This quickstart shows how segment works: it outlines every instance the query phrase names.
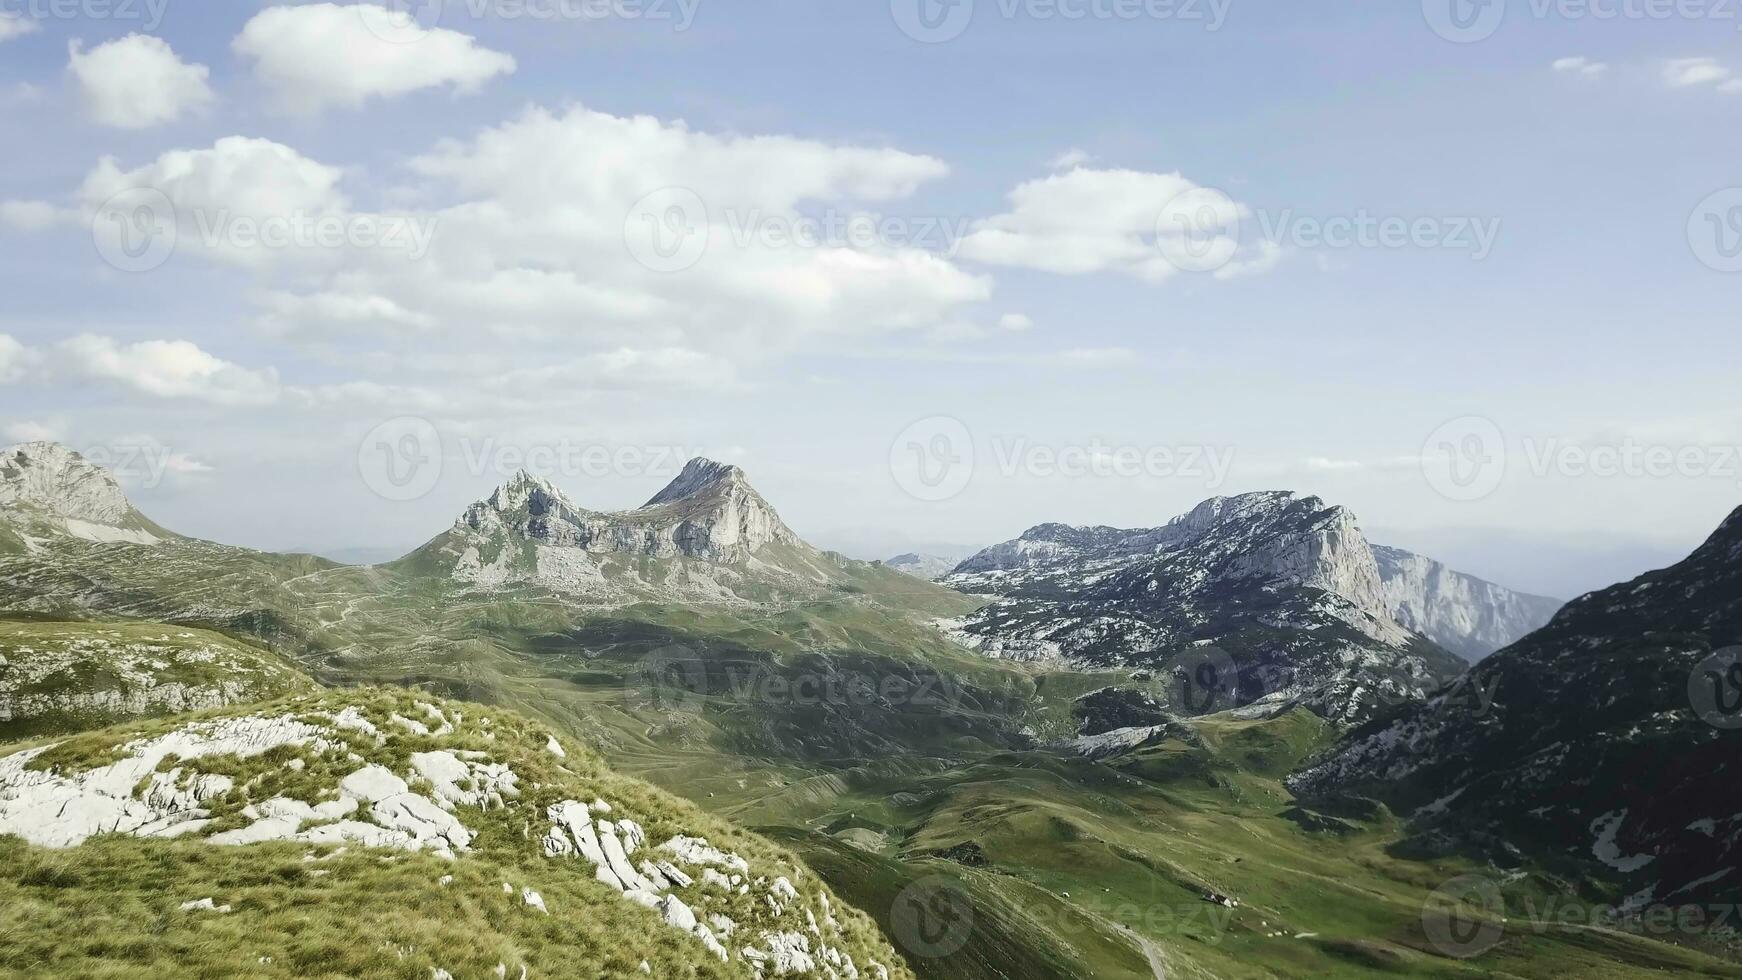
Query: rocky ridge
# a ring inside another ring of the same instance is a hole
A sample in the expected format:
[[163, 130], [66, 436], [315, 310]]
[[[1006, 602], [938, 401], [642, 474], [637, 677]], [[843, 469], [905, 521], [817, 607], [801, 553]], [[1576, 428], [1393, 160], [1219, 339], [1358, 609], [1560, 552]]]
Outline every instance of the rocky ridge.
[[1384, 594], [1393, 619], [1473, 663], [1544, 626], [1565, 603], [1561, 600], [1518, 592], [1454, 570], [1437, 561], [1396, 548], [1376, 545], [1372, 549], [1378, 564]]
[[469, 506], [452, 527], [395, 566], [432, 568], [460, 583], [485, 590], [527, 583], [607, 602], [656, 594], [694, 602], [739, 601], [770, 581], [795, 587], [831, 581], [839, 561], [805, 544], [784, 522], [738, 467], [698, 458], [689, 462], [679, 476], [640, 508], [613, 513], [580, 508], [546, 479], [520, 472], [486, 499]]
[[313, 691], [314, 682], [268, 652], [206, 631], [154, 624], [22, 622], [0, 621], [0, 738], [22, 733], [92, 728], [130, 717], [168, 714], [264, 700], [293, 691]]
[[112, 474], [65, 447], [51, 442], [31, 442], [0, 450], [0, 522], [9, 526], [11, 542], [0, 538], [0, 551], [11, 543], [15, 549], [36, 550], [42, 546], [41, 538], [62, 535], [97, 543], [156, 544], [171, 535], [136, 512]]
[[1742, 639], [1742, 513], [1740, 508], [1691, 556], [1675, 566], [1575, 599], [1541, 629], [1477, 664], [1468, 674], [1430, 699], [1355, 730], [1332, 750], [1290, 778], [1290, 789], [1307, 798], [1374, 797], [1412, 815], [1425, 835], [1501, 852], [1548, 849], [1622, 883], [1636, 903], [1693, 901], [1734, 892], [1742, 866], [1742, 791], [1731, 777], [1739, 749]]
[[1389, 703], [1423, 697], [1460, 668], [1454, 657], [1392, 619], [1377, 560], [1350, 511], [1286, 492], [1264, 492], [1208, 500], [1163, 527], [1131, 530], [1046, 524], [964, 561], [942, 584], [993, 599], [987, 607], [947, 626], [966, 643], [989, 655], [1027, 660], [1056, 660], [1082, 667], [1192, 667], [1203, 661], [1238, 674], [1229, 701], [1282, 707], [1302, 703], [1339, 720], [1361, 719]]

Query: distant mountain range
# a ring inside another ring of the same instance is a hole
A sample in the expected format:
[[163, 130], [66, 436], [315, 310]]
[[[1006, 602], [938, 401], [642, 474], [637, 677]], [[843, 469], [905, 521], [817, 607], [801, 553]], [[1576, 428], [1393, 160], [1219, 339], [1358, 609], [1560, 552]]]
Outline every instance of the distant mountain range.
[[900, 572], [928, 581], [934, 581], [952, 572], [966, 555], [941, 555], [911, 552], [885, 559], [883, 564]]

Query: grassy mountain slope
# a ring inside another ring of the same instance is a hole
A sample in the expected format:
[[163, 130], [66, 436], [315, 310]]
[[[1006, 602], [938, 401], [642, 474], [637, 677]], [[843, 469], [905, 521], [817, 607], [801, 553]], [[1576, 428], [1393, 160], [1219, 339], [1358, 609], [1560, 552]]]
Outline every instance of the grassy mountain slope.
[[[301, 697], [97, 731], [64, 741], [14, 745], [0, 764], [0, 974], [106, 976], [404, 977], [517, 975], [634, 977], [645, 960], [654, 977], [752, 977], [759, 952], [803, 949], [809, 965], [791, 972], [817, 976], [849, 956], [863, 977], [910, 976], [868, 918], [840, 902], [791, 854], [652, 787], [611, 773], [596, 756], [509, 712], [380, 689]], [[602, 841], [614, 831], [638, 866], [665, 861], [662, 893], [678, 900], [650, 909], [597, 879], [594, 864], [570, 847], [553, 855], [552, 836], [577, 843], [556, 826], [553, 808], [575, 806]], [[90, 809], [132, 799], [123, 827], [181, 827], [174, 839], [107, 834], [65, 840], [117, 824], [70, 815], [47, 819], [27, 802], [54, 792], [57, 808]], [[104, 774], [130, 765], [147, 774], [136, 785]], [[697, 919], [721, 945], [725, 959], [699, 938]], [[270, 839], [227, 845], [220, 842], [241, 833]], [[215, 909], [186, 906], [210, 898]], [[168, 802], [168, 785], [184, 795]]]
[[145, 623], [0, 620], [0, 740], [97, 728], [124, 719], [264, 700], [286, 693], [313, 691], [316, 684], [274, 652], [210, 631]]

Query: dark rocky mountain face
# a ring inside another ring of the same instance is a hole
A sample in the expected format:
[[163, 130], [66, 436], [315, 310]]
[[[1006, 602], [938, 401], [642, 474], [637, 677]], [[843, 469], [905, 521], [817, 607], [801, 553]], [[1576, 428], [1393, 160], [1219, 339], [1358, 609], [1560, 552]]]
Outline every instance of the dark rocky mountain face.
[[941, 582], [963, 591], [995, 597], [988, 606], [955, 625], [962, 639], [989, 655], [1018, 660], [1061, 661], [1080, 667], [1153, 667], [1186, 672], [1203, 703], [1178, 706], [1198, 713], [1257, 703], [1262, 708], [1304, 704], [1327, 716], [1347, 721], [1362, 719], [1391, 703], [1424, 697], [1464, 666], [1455, 657], [1392, 619], [1375, 557], [1350, 512], [1315, 498], [1271, 491], [1210, 500], [1162, 528], [1130, 530], [1043, 525], [969, 559]]
[[1623, 886], [1635, 905], [1702, 901], [1742, 889], [1742, 678], [1742, 513], [1740, 508], [1686, 561], [1573, 601], [1544, 628], [1475, 666], [1468, 675], [1424, 703], [1404, 707], [1353, 732], [1333, 750], [1291, 778], [1290, 787], [1307, 798], [1375, 797], [1414, 817], [1423, 831], [1440, 840], [1552, 854], [1572, 860]]

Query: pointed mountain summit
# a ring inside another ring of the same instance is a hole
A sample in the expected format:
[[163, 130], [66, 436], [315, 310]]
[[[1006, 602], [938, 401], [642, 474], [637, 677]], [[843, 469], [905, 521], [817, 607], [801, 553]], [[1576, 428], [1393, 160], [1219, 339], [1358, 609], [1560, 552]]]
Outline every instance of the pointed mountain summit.
[[626, 516], [664, 526], [674, 518], [682, 519], [675, 529], [673, 539], [682, 553], [714, 561], [743, 561], [770, 543], [796, 545], [802, 542], [782, 521], [772, 506], [750, 484], [742, 468], [698, 457], [690, 461], [676, 478], [638, 510]]
[[174, 536], [146, 518], [133, 507], [114, 475], [61, 444], [49, 442], [31, 442], [0, 450], [0, 550], [34, 550], [47, 539], [68, 537], [90, 542], [153, 545]]
[[523, 471], [465, 511], [453, 527], [398, 564], [436, 570], [468, 585], [486, 588], [523, 584], [616, 599], [627, 595], [699, 599], [732, 597], [753, 573], [817, 578], [824, 557], [797, 537], [736, 466], [699, 458], [690, 461], [676, 478], [639, 509], [613, 512], [588, 510], [574, 503], [549, 481]]

